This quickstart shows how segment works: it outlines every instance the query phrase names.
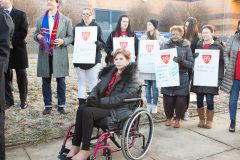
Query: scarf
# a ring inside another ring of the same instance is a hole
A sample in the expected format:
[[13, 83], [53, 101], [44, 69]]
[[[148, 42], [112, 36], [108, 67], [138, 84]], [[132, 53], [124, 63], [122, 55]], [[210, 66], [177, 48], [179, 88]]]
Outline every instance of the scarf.
[[55, 44], [53, 44], [56, 37], [57, 30], [59, 22], [59, 11], [57, 11], [57, 12], [54, 19], [54, 26], [52, 30], [52, 33], [50, 33], [49, 26], [49, 19], [48, 21], [49, 15], [49, 9], [45, 14], [43, 18], [41, 29], [41, 35], [44, 36], [44, 37], [39, 40], [40, 45], [44, 50], [45, 52], [51, 56], [53, 55], [53, 45]]

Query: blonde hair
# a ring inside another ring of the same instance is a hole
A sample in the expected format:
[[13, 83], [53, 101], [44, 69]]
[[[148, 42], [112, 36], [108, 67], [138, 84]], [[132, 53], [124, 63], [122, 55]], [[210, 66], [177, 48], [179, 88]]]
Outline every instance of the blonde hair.
[[154, 40], [158, 40], [159, 31], [155, 28], [154, 27], [154, 31], [152, 36], [150, 36], [150, 32], [147, 32], [147, 39]]
[[182, 37], [184, 34], [184, 30], [182, 26], [177, 26], [175, 25], [171, 27], [169, 31], [170, 33], [174, 30], [179, 31], [177, 32], [181, 33]]

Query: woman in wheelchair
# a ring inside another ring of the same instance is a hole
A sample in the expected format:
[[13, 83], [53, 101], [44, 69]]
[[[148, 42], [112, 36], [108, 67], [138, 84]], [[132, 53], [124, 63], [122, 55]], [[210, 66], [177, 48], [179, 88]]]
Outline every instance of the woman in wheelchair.
[[[139, 84], [137, 72], [137, 65], [133, 63], [130, 63], [131, 53], [125, 49], [121, 48], [121, 49], [116, 50], [114, 57], [115, 65], [111, 65], [104, 68], [100, 71], [98, 76], [101, 80], [93, 89], [87, 99], [87, 104], [82, 105], [78, 108], [76, 117], [75, 130], [73, 138], [72, 147], [69, 153], [67, 154], [66, 159], [79, 160], [85, 160], [89, 158], [90, 153], [89, 149], [92, 132], [94, 126], [94, 122], [102, 119], [108, 116], [111, 116], [112, 121], [119, 122], [129, 117], [132, 113], [131, 107], [135, 104], [133, 103], [124, 103], [122, 99], [131, 98], [135, 98], [137, 94]], [[82, 142], [82, 146], [80, 150], [80, 148]]]

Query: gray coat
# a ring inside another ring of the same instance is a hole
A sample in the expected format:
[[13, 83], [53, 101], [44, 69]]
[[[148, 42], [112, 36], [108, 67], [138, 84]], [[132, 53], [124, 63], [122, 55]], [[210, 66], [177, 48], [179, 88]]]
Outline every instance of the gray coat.
[[[211, 44], [208, 49], [219, 50], [220, 50], [219, 64], [218, 79], [218, 85], [219, 85], [223, 78], [224, 70], [223, 52], [223, 48], [220, 42], [219, 38], [215, 37], [214, 39], [214, 43]], [[199, 86], [193, 86], [193, 80], [192, 82], [190, 91], [192, 92], [205, 94], [209, 94], [218, 95], [219, 87], [215, 87]], [[202, 38], [202, 40], [198, 42], [196, 49], [204, 49], [204, 41]]]
[[239, 46], [240, 48], [240, 43], [239, 39], [240, 37], [239, 33], [235, 33], [234, 35], [229, 36], [228, 40], [227, 41], [226, 46], [224, 49], [223, 55], [224, 57], [224, 62], [226, 67], [225, 74], [223, 78], [222, 84], [220, 89], [227, 93], [231, 93], [230, 92], [232, 88], [233, 83], [235, 75], [235, 70], [236, 62], [238, 54]]
[[139, 83], [137, 72], [137, 65], [133, 63], [130, 63], [122, 72], [118, 78], [114, 83], [111, 88], [108, 96], [107, 97], [105, 96], [108, 85], [117, 69], [115, 65], [111, 65], [104, 68], [102, 70], [99, 74], [99, 77], [101, 80], [92, 90], [89, 96], [90, 97], [92, 96], [101, 101], [101, 108], [110, 109], [110, 112], [112, 120], [113, 121], [119, 122], [127, 118], [132, 114], [134, 105], [136, 103], [125, 103], [124, 104], [123, 99], [132, 98], [136, 98], [138, 89]]
[[[72, 20], [60, 13], [59, 20], [59, 22], [56, 35], [56, 39], [60, 38], [64, 40], [64, 45], [59, 46], [61, 47], [56, 47], [56, 45], [54, 45], [53, 52], [53, 76], [54, 78], [65, 77], [69, 75], [69, 66], [68, 53], [67, 46], [73, 42], [72, 23], [71, 21]], [[37, 76], [40, 77], [50, 77], [49, 58], [48, 54], [39, 46], [38, 51], [39, 49], [37, 68]], [[36, 37], [40, 32], [43, 19], [43, 15], [37, 19], [36, 26], [36, 30], [34, 34], [34, 38], [37, 42], [38, 41]]]
[[[156, 80], [156, 76], [155, 73], [141, 73], [141, 72], [140, 70], [139, 79], [148, 80]], [[164, 44], [166, 40], [163, 35], [159, 33], [158, 36], [158, 40], [162, 42]], [[139, 39], [142, 40], [148, 40], [146, 33], [145, 35], [144, 35]], [[160, 47], [159, 48], [160, 50]]]
[[[178, 43], [177, 50], [178, 57], [180, 57], [183, 59], [183, 63], [180, 65], [179, 66], [180, 85], [181, 86], [171, 87], [162, 87], [161, 89], [161, 93], [170, 96], [187, 96], [189, 93], [189, 82], [188, 69], [191, 69], [193, 66], [194, 61], [193, 59], [192, 52], [190, 47], [190, 43], [189, 41], [185, 39], [181, 39]], [[175, 48], [174, 44], [173, 44], [172, 40], [168, 40], [164, 46], [163, 49], [166, 49]]]

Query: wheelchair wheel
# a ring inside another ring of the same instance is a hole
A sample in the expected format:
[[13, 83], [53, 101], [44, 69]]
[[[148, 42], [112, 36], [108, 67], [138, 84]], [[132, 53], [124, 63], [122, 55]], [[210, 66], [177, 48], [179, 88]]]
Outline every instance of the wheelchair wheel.
[[121, 141], [122, 151], [125, 158], [129, 160], [137, 160], [142, 158], [147, 152], [151, 144], [153, 136], [153, 122], [151, 114], [145, 109], [143, 108], [138, 108], [126, 122], [124, 125], [122, 133], [122, 137]]

